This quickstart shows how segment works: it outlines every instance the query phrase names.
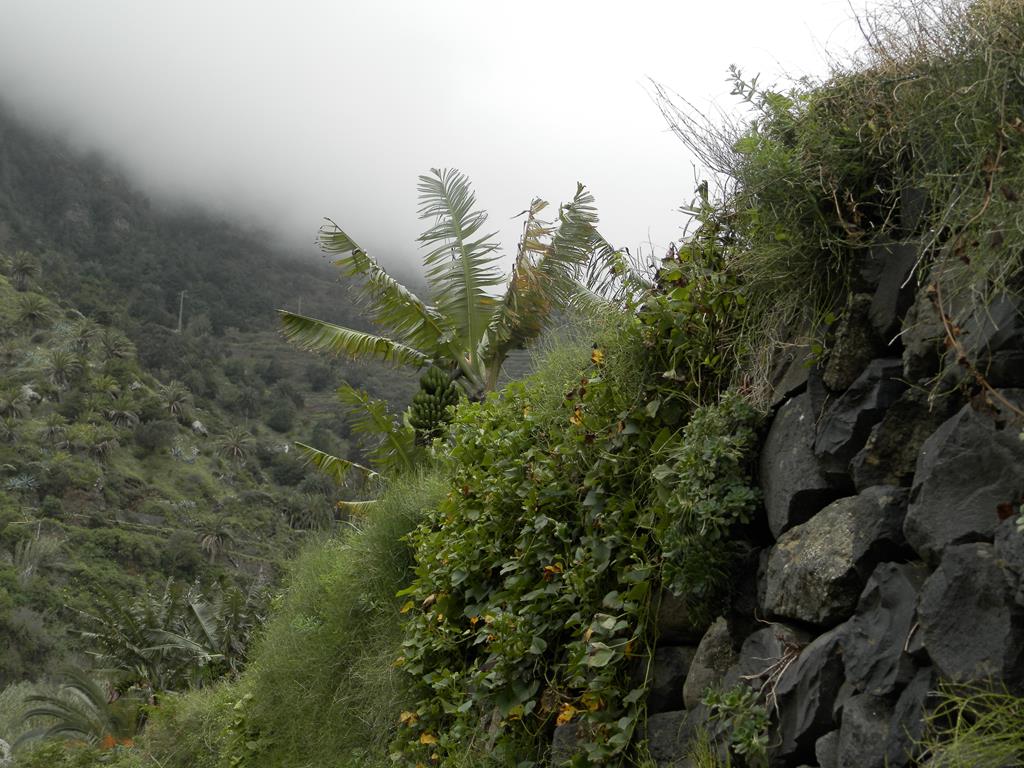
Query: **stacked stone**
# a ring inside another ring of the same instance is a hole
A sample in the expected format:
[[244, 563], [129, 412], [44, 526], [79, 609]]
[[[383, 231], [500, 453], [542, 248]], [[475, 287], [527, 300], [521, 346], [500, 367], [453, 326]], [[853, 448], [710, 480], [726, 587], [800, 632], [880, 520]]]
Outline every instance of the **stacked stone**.
[[[663, 632], [656, 656], [647, 738], [651, 755], [659, 766], [687, 766], [687, 743], [697, 728], [704, 728], [726, 748], [721, 723], [711, 720], [700, 699], [707, 688], [745, 684], [772, 696], [774, 729], [771, 756], [773, 767], [898, 768], [912, 764], [933, 692], [940, 681], [998, 683], [1024, 694], [1024, 539], [1016, 523], [1024, 493], [1024, 443], [1014, 409], [1024, 409], [1024, 318], [1018, 301], [1001, 297], [984, 310], [967, 309], [955, 319], [961, 347], [996, 390], [971, 395], [971, 387], [953, 387], [974, 373], [949, 358], [943, 323], [925, 287], [915, 293], [911, 276], [921, 251], [912, 241], [867, 250], [858, 293], [836, 332], [832, 353], [822, 365], [808, 368], [797, 353], [777, 377], [776, 411], [760, 455], [760, 480], [769, 535], [761, 544], [757, 577], [738, 596], [730, 612], [713, 623], [700, 638], [673, 635], [673, 613], [662, 616]], [[947, 396], [930, 398], [936, 376], [944, 371]]]

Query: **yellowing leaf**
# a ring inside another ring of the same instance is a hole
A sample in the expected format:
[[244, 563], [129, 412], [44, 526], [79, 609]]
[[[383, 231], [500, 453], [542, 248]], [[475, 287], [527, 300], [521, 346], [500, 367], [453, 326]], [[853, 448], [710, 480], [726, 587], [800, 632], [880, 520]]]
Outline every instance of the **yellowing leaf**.
[[423, 745], [431, 745], [437, 743], [437, 737], [429, 732], [425, 732], [420, 735], [419, 739], [419, 743]]
[[402, 711], [399, 717], [399, 721], [401, 724], [409, 726], [415, 724], [418, 720], [418, 716], [415, 712], [407, 711]]
[[577, 404], [574, 408], [573, 413], [569, 419], [571, 423], [578, 426], [582, 424], [582, 407]]
[[405, 614], [412, 610], [414, 606], [414, 601], [408, 600], [400, 609], [400, 613]]
[[571, 703], [563, 703], [556, 719], [556, 726], [562, 726], [572, 721], [578, 711]]
[[599, 348], [595, 346], [592, 351], [591, 356], [591, 360], [595, 365], [599, 365], [603, 362], [604, 358], [604, 352]]

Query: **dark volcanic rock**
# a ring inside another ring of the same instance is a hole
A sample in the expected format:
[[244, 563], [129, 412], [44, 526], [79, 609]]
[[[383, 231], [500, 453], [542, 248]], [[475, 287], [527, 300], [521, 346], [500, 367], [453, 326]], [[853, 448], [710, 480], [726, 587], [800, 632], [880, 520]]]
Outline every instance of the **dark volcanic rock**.
[[[1019, 438], [1019, 429], [1006, 428], [998, 412], [981, 412], [969, 404], [948, 420], [924, 443], [918, 458], [913, 491], [905, 522], [905, 532], [908, 543], [924, 558], [934, 561], [947, 545], [991, 538], [999, 521], [998, 512], [1002, 505], [1016, 503], [1024, 494], [1024, 443]], [[1021, 403], [1020, 390], [1001, 390], [1002, 394], [1014, 402]]]
[[662, 589], [658, 605], [657, 628], [659, 643], [677, 645], [695, 643], [699, 640], [702, 634], [700, 630], [695, 630], [690, 612], [684, 600], [672, 594], [670, 590]]
[[793, 657], [810, 641], [811, 635], [804, 631], [776, 621], [751, 634], [744, 640], [736, 661], [728, 670], [722, 683], [722, 689], [728, 689], [744, 681], [756, 689], [770, 675], [772, 670], [780, 660]]
[[899, 684], [908, 681], [915, 670], [910, 656], [903, 649], [914, 625], [918, 595], [928, 575], [928, 569], [922, 564], [882, 563], [876, 567], [859, 599], [855, 615], [846, 625], [847, 629], [843, 642], [846, 679], [858, 690], [875, 695], [889, 694]]
[[727, 621], [721, 617], [713, 623], [699, 643], [683, 687], [683, 701], [685, 708], [692, 709], [698, 704], [708, 688], [718, 686], [728, 670], [737, 660], [737, 655]]
[[920, 750], [917, 745], [924, 734], [924, 719], [928, 706], [928, 699], [938, 682], [933, 669], [929, 667], [918, 670], [914, 677], [900, 695], [894, 707], [886, 744], [886, 768], [904, 768], [909, 765], [916, 765], [915, 760]]
[[877, 345], [876, 338], [869, 315], [873, 297], [868, 294], [855, 294], [846, 309], [836, 331], [834, 342], [824, 369], [822, 379], [826, 386], [836, 392], [847, 389], [860, 375], [869, 362], [875, 357]]
[[902, 530], [906, 490], [882, 485], [865, 490], [862, 494], [833, 502], [809, 521], [786, 532], [770, 551], [765, 587], [764, 608], [768, 614], [825, 626], [833, 625], [851, 616], [866, 581], [877, 562], [898, 556], [903, 544]]
[[901, 337], [904, 347], [903, 356], [904, 376], [909, 383], [918, 383], [933, 375], [938, 369], [945, 350], [943, 342], [945, 335], [943, 325], [926, 288], [922, 287], [917, 290], [915, 298], [902, 323]]
[[552, 766], [559, 766], [570, 760], [576, 754], [579, 743], [579, 723], [571, 722], [566, 724], [556, 727], [553, 733], [550, 758]]
[[995, 353], [981, 371], [990, 385], [997, 388], [1015, 388], [1024, 387], [1024, 350], [1009, 349]]
[[809, 395], [805, 393], [790, 400], [781, 407], [773, 422], [761, 454], [760, 465], [761, 486], [764, 496], [764, 503], [771, 532], [776, 538], [792, 526], [805, 521], [837, 496], [820, 471], [812, 448], [815, 430]]
[[886, 345], [893, 340], [902, 317], [908, 309], [913, 300], [914, 288], [912, 284], [905, 284], [921, 254], [920, 244], [915, 241], [872, 246], [873, 256], [882, 262], [868, 315], [873, 328]]
[[844, 628], [838, 627], [821, 635], [804, 648], [794, 662], [788, 666], [782, 674], [775, 689], [778, 703], [779, 755], [793, 755], [803, 758], [811, 758], [816, 740], [834, 727], [833, 706], [843, 678], [843, 664], [841, 654], [841, 639]]
[[884, 768], [887, 739], [893, 712], [892, 704], [888, 699], [867, 694], [858, 694], [847, 701], [843, 709], [837, 753], [837, 768]]
[[830, 479], [835, 483], [841, 483], [848, 475], [850, 461], [865, 444], [873, 427], [881, 421], [887, 410], [907, 387], [899, 378], [902, 373], [902, 362], [897, 359], [879, 359], [872, 361], [852, 385], [837, 399], [830, 404], [817, 426], [814, 451]]
[[960, 334], [958, 338], [971, 361], [977, 364], [981, 363], [994, 353], [1007, 348], [1021, 349], [1024, 333], [1024, 318], [1021, 313], [1021, 300], [1004, 294], [997, 296], [985, 306], [973, 307], [968, 318], [960, 323]]
[[647, 698], [647, 708], [649, 713], [658, 713], [677, 710], [683, 707], [683, 687], [696, 652], [696, 648], [685, 646], [658, 646], [655, 651], [651, 669], [651, 684]]
[[771, 390], [772, 394], [770, 405], [774, 407], [781, 403], [789, 397], [798, 393], [806, 386], [811, 368], [811, 354], [810, 347], [804, 344], [798, 345], [794, 344], [785, 348], [779, 354], [771, 378]]
[[973, 543], [947, 547], [937, 568], [922, 587], [918, 610], [920, 632], [928, 654], [943, 677], [954, 682], [967, 682], [991, 678], [1015, 687], [1024, 682], [1024, 607], [1017, 604], [992, 544]]
[[685, 711], [673, 711], [653, 715], [647, 718], [647, 742], [650, 755], [659, 766], [684, 768], [691, 764], [686, 759], [687, 745], [693, 736], [698, 724], [693, 714]]
[[995, 554], [1002, 568], [1008, 586], [1016, 604], [1024, 607], [1024, 536], [1018, 524], [1018, 517], [1013, 517], [1002, 522], [996, 530], [994, 542]]
[[838, 756], [838, 747], [839, 731], [836, 729], [819, 738], [815, 743], [815, 755], [820, 768], [836, 768]]
[[927, 393], [919, 389], [905, 390], [885, 412], [880, 422], [873, 427], [864, 447], [853, 459], [850, 464], [854, 485], [859, 491], [874, 485], [911, 485], [919, 452], [926, 439], [932, 435], [950, 415], [951, 398], [942, 398], [935, 402], [930, 402]]

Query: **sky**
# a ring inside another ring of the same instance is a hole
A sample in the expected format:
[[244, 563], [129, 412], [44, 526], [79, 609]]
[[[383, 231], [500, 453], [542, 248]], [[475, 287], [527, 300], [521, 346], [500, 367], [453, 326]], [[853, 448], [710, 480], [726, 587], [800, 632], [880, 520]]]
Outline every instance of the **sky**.
[[434, 167], [457, 167], [468, 175], [510, 260], [521, 224], [514, 218], [536, 196], [556, 204], [572, 197], [578, 180], [589, 186], [597, 200], [603, 235], [614, 244], [661, 254], [687, 223], [677, 208], [691, 199], [700, 171], [665, 123], [650, 95], [652, 78], [707, 111], [736, 108], [726, 76], [731, 63], [765, 83], [827, 74], [830, 57], [842, 58], [862, 43], [854, 16], [875, 0], [718, 0], [712, 3], [689, 0], [563, 0], [500, 2], [461, 0], [88, 0], [0, 0], [0, 97], [23, 119], [60, 131], [78, 147], [108, 154], [156, 200], [183, 201], [251, 222], [280, 238], [287, 249], [310, 250], [323, 217], [331, 217], [387, 267], [419, 263], [416, 177]]

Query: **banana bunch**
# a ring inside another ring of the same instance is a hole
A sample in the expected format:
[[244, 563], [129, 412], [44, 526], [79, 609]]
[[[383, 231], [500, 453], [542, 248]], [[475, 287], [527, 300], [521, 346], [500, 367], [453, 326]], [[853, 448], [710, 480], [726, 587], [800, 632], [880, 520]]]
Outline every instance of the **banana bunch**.
[[440, 436], [444, 426], [451, 421], [451, 415], [447, 407], [457, 405], [459, 398], [459, 390], [446, 372], [432, 365], [420, 378], [420, 390], [414, 397], [410, 407], [409, 422], [416, 432], [416, 443], [422, 445], [428, 444], [435, 438]]

